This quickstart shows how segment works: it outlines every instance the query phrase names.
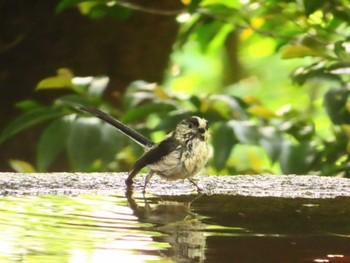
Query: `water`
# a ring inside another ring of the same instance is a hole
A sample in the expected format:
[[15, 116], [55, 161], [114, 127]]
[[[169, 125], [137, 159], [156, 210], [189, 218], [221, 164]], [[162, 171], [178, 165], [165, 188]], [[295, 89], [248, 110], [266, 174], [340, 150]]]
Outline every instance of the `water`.
[[101, 194], [85, 194], [76, 196], [52, 195], [0, 197], [0, 262], [120, 262], [250, 262], [254, 263], [265, 262], [350, 262], [350, 198], [346, 197], [323, 199], [230, 196], [224, 195], [193, 195], [165, 196], [147, 195], [118, 193], [113, 195]]

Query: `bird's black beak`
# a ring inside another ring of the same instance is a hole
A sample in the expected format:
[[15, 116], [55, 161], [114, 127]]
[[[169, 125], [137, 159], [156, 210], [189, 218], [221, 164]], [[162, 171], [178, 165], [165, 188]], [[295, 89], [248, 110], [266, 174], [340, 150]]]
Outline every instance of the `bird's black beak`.
[[198, 132], [203, 134], [203, 132], [204, 134], [206, 130], [204, 129], [206, 128], [198, 128]]

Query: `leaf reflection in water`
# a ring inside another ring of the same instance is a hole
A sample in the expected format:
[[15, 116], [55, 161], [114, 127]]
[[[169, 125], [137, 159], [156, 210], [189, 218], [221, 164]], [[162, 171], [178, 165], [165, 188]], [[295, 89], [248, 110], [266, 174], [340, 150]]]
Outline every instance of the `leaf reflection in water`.
[[160, 251], [168, 248], [170, 244], [162, 242], [155, 242], [154, 238], [165, 235], [150, 228], [152, 224], [139, 222], [137, 217], [133, 215], [133, 211], [128, 207], [124, 196], [83, 195], [78, 197], [58, 196], [40, 196], [8, 197], [0, 199], [0, 233], [1, 237], [0, 244], [0, 262], [7, 262], [19, 261], [28, 262], [143, 262], [149, 260], [159, 260], [163, 258]]

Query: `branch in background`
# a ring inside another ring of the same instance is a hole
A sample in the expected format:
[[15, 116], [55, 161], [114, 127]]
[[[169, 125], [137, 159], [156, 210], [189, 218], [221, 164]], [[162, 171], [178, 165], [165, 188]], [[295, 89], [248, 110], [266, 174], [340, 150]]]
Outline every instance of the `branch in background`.
[[21, 43], [24, 39], [24, 35], [20, 35], [18, 36], [13, 40], [9, 43], [1, 43], [0, 41], [0, 54], [3, 53], [4, 53], [12, 49]]

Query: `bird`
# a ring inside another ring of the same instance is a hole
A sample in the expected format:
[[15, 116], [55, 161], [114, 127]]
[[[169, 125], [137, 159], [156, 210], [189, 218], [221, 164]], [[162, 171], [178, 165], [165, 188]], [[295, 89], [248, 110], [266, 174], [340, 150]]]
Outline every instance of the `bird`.
[[193, 176], [200, 172], [207, 162], [210, 154], [209, 139], [209, 125], [206, 119], [196, 116], [192, 116], [182, 120], [176, 125], [175, 129], [171, 132], [161, 141], [156, 143], [104, 112], [94, 107], [80, 106], [77, 109], [91, 114], [98, 118], [102, 119], [116, 128], [121, 132], [145, 148], [145, 152], [141, 157], [136, 160], [131, 169], [125, 182], [128, 188], [132, 187], [134, 178], [144, 167], [148, 167], [149, 171], [146, 176], [143, 188], [145, 194], [147, 185], [153, 176], [157, 175], [167, 180], [188, 179], [196, 188], [199, 193], [201, 191], [200, 187], [192, 179]]

